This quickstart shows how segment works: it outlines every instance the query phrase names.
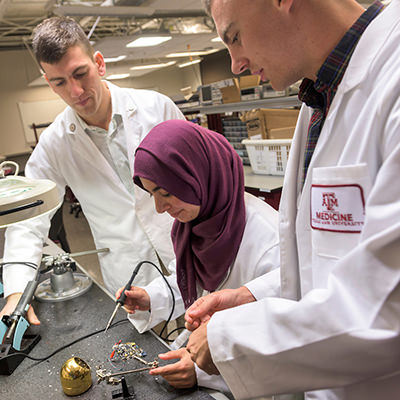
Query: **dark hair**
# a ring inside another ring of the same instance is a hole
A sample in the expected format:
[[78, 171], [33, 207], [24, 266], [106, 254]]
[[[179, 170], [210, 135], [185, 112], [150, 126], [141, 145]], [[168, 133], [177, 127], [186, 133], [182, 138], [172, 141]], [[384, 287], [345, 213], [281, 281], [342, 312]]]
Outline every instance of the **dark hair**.
[[70, 47], [78, 45], [92, 58], [94, 51], [84, 31], [76, 21], [68, 17], [53, 17], [47, 19], [42, 22], [34, 29], [32, 43], [35, 56], [39, 63], [44, 62], [50, 64], [54, 64], [60, 61]]

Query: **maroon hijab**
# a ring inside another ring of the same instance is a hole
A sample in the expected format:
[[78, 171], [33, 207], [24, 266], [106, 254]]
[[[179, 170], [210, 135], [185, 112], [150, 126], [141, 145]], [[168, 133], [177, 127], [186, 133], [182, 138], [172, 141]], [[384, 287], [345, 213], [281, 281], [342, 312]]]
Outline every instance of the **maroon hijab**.
[[241, 159], [226, 139], [219, 134], [187, 121], [179, 120], [170, 120], [161, 123], [152, 129], [144, 139], [136, 151], [134, 167], [134, 182], [142, 188], [140, 177], [149, 180], [184, 202], [200, 206], [200, 214], [195, 220], [185, 223], [175, 220], [171, 234], [176, 257], [177, 271], [177, 280], [186, 308], [197, 299], [196, 283], [208, 291], [214, 291], [224, 279], [239, 249], [245, 226], [244, 179]]

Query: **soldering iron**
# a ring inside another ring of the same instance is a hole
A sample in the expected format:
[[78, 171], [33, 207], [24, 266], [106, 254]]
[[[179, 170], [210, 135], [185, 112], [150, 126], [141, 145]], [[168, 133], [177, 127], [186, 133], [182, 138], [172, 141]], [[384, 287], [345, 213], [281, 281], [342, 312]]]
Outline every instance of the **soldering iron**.
[[128, 282], [125, 286], [120, 296], [116, 301], [116, 306], [106, 327], [104, 332], [106, 332], [110, 326], [116, 315], [120, 307], [124, 305], [126, 300], [127, 295], [126, 297], [125, 291], [130, 289], [133, 281], [137, 274], [141, 266], [145, 263], [147, 263], [147, 261], [140, 261], [134, 270]]

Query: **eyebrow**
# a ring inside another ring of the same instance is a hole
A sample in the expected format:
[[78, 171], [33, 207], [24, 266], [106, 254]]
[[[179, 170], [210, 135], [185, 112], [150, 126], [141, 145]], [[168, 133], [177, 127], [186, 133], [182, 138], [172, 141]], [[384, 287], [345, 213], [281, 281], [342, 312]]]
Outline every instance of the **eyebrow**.
[[[72, 75], [76, 74], [78, 72], [83, 68], [85, 68], [88, 66], [86, 65], [82, 65], [78, 67], [72, 72]], [[49, 81], [54, 82], [52, 81], [62, 80], [65, 78], [63, 77], [52, 77], [54, 78], [49, 78]]]
[[229, 40], [228, 33], [231, 30], [233, 23], [230, 23], [226, 29], [222, 32], [222, 39], [224, 43], [229, 44], [230, 38]]
[[157, 186], [155, 187], [150, 191], [153, 193], [154, 193], [161, 189], [161, 187]]

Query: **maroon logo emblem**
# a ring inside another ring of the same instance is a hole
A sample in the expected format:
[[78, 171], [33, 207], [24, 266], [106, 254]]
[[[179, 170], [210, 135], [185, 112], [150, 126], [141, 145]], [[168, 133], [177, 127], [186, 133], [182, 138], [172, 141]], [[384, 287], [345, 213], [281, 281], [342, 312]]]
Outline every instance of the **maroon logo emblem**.
[[335, 207], [338, 207], [338, 200], [336, 197], [334, 192], [329, 192], [327, 193], [322, 193], [322, 206], [325, 206], [329, 212], [335, 210]]

